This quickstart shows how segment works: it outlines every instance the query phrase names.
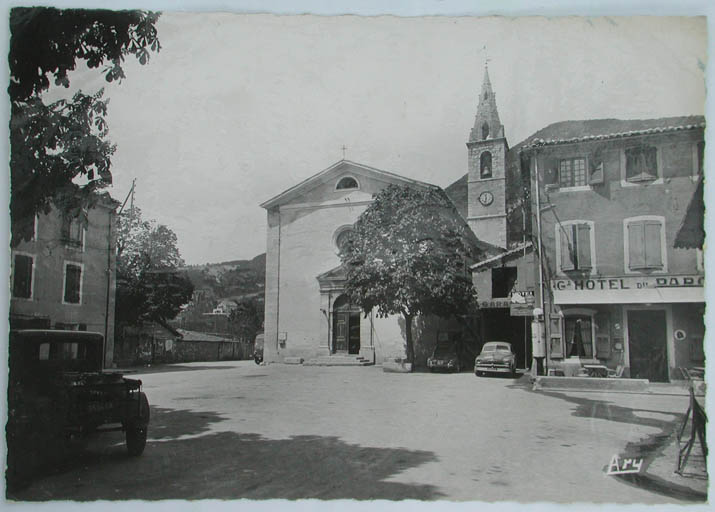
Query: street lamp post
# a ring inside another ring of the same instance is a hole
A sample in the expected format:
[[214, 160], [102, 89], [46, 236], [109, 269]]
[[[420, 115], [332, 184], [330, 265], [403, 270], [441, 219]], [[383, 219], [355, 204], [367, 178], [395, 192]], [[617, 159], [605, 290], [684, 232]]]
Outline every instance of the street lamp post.
[[[540, 200], [540, 183], [538, 153], [534, 152], [536, 201], [537, 239], [537, 244], [539, 279], [539, 296], [540, 300], [539, 307], [534, 309], [534, 326], [532, 326], [532, 337], [534, 341], [533, 356], [536, 360], [537, 364], [537, 374], [546, 372], [546, 363], [548, 359], [547, 346], [545, 342], [545, 316], [546, 308], [544, 302], [544, 283], [542, 255], [541, 211]], [[537, 316], [538, 308], [541, 314]]]

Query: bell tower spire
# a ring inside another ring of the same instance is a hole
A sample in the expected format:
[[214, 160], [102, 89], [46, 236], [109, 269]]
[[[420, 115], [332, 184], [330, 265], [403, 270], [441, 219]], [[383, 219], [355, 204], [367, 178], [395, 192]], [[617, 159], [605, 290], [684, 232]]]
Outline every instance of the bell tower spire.
[[487, 61], [485, 65], [483, 81], [473, 128], [471, 129], [467, 143], [468, 155], [468, 224], [477, 237], [481, 240], [503, 248], [507, 247], [506, 198], [506, 161], [508, 146], [504, 133], [504, 128], [499, 118], [495, 97], [489, 75]]
[[483, 81], [473, 128], [471, 130], [469, 138], [470, 142], [504, 137], [504, 128], [500, 121], [494, 92], [493, 92], [488, 70], [488, 61], [486, 61], [484, 71]]

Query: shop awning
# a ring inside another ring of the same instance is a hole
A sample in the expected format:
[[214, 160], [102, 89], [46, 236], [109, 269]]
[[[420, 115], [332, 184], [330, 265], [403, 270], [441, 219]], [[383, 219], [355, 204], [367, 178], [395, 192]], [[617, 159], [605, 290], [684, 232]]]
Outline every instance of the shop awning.
[[553, 290], [554, 304], [614, 304], [663, 303], [682, 303], [705, 302], [704, 287], [679, 287], [677, 288], [656, 288], [609, 290]]

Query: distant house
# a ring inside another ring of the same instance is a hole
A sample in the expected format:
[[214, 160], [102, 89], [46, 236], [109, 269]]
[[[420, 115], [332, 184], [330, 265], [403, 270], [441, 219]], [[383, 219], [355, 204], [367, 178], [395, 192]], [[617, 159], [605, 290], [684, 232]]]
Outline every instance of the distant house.
[[30, 240], [22, 242], [11, 251], [11, 281], [10, 328], [48, 328], [99, 332], [105, 336], [105, 365], [110, 366], [113, 360], [116, 264], [116, 210], [118, 203], [107, 194], [99, 195], [93, 207], [72, 218], [55, 209], [35, 217], [33, 233]]
[[230, 300], [223, 300], [213, 309], [212, 313], [218, 315], [224, 315], [229, 316], [231, 312], [238, 308], [238, 304], [234, 301]]

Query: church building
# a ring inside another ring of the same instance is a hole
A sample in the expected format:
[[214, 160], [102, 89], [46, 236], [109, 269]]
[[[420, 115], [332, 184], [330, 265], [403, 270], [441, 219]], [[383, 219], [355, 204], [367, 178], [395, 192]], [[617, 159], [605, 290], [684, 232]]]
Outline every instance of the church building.
[[266, 284], [264, 361], [269, 362], [301, 362], [319, 364], [372, 364], [405, 357], [404, 338], [398, 317], [378, 318], [371, 314], [366, 316], [343, 294], [345, 275], [340, 263], [339, 250], [359, 216], [373, 200], [373, 195], [391, 184], [428, 189], [436, 186], [346, 160], [342, 160], [262, 204], [268, 215], [268, 242], [266, 260]]

